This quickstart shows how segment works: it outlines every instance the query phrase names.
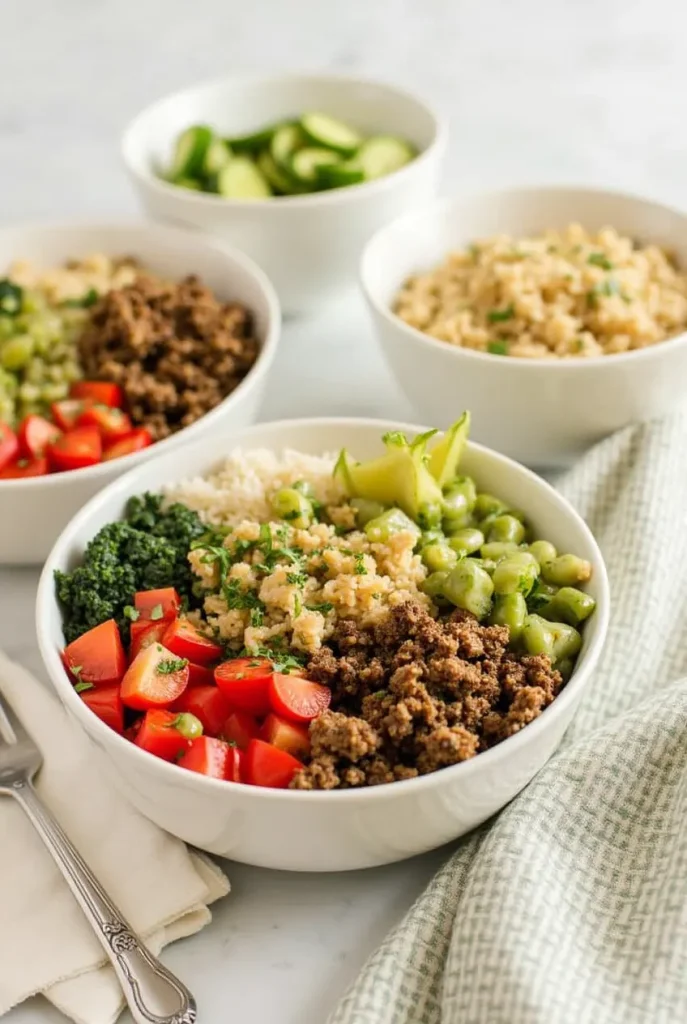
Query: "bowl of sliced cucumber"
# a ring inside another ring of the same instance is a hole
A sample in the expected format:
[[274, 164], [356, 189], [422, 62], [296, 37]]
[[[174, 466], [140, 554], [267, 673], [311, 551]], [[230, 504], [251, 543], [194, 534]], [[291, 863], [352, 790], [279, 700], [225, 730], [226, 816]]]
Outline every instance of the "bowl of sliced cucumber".
[[436, 193], [447, 133], [443, 121], [421, 100], [391, 85], [342, 76], [281, 74], [269, 77], [234, 77], [198, 85], [160, 100], [142, 111], [127, 128], [123, 141], [123, 158], [144, 208], [151, 217], [207, 231], [250, 254], [271, 277], [287, 315], [313, 309], [355, 285], [358, 259], [365, 243], [378, 228], [401, 213], [424, 203]]

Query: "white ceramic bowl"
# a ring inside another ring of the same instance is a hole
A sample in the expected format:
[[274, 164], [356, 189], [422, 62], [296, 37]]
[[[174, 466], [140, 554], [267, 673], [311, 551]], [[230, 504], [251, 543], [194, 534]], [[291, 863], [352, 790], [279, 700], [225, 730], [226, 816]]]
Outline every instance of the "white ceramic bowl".
[[499, 810], [526, 785], [554, 752], [573, 716], [604, 644], [609, 612], [608, 582], [601, 554], [586, 524], [563, 498], [539, 477], [501, 455], [471, 443], [464, 458], [464, 470], [476, 478], [480, 486], [526, 512], [535, 530], [555, 543], [592, 561], [595, 573], [589, 587], [599, 606], [586, 627], [578, 667], [562, 693], [540, 717], [515, 736], [471, 760], [417, 779], [359, 790], [336, 792], [307, 792], [264, 789], [207, 779], [155, 758], [113, 732], [91, 713], [71, 687], [58, 656], [63, 643], [61, 619], [53, 584], [53, 571], [78, 565], [85, 545], [104, 524], [120, 517], [130, 496], [208, 470], [237, 443], [245, 450], [256, 447], [293, 448], [316, 455], [345, 446], [357, 457], [366, 458], [379, 453], [382, 432], [400, 429], [412, 435], [425, 428], [375, 420], [315, 419], [262, 424], [237, 433], [228, 430], [202, 444], [159, 457], [121, 478], [92, 500], [67, 527], [47, 560], [38, 588], [36, 623], [39, 645], [46, 668], [62, 702], [101, 750], [113, 780], [138, 810], [163, 828], [199, 848], [246, 863], [278, 869], [319, 871], [361, 868], [388, 863], [431, 849], [464, 834]]
[[140, 452], [85, 469], [22, 480], [0, 481], [0, 564], [42, 564], [61, 530], [92, 495], [132, 467], [188, 441], [214, 435], [218, 430], [240, 428], [255, 420], [280, 333], [280, 312], [277, 298], [268, 279], [255, 264], [240, 253], [216, 245], [192, 232], [151, 224], [72, 224], [14, 227], [0, 229], [0, 275], [16, 259], [25, 259], [43, 269], [63, 264], [68, 259], [96, 253], [134, 256], [153, 271], [176, 280], [195, 272], [221, 299], [241, 301], [254, 313], [255, 330], [262, 347], [255, 364], [240, 385], [214, 409], [189, 427]]
[[389, 366], [420, 417], [446, 427], [458, 408], [469, 407], [473, 415], [473, 437], [531, 466], [552, 467], [568, 464], [596, 441], [633, 422], [665, 415], [687, 396], [687, 333], [648, 348], [614, 356], [559, 360], [508, 358], [455, 347], [430, 337], [404, 323], [391, 312], [391, 303], [406, 277], [441, 263], [449, 251], [499, 233], [522, 236], [577, 221], [590, 231], [609, 225], [645, 244], [652, 242], [672, 248], [683, 266], [687, 268], [687, 215], [646, 199], [611, 192], [579, 189], [545, 188], [507, 191], [438, 202], [408, 215], [381, 230], [367, 245], [361, 262], [361, 278], [376, 333]]
[[[124, 161], [146, 213], [158, 220], [182, 223], [219, 236], [252, 256], [266, 271], [274, 283], [285, 313], [291, 314], [325, 304], [334, 295], [355, 284], [357, 266], [364, 243], [381, 225], [434, 196], [447, 135], [444, 125], [424, 103], [394, 86], [344, 76], [282, 74], [273, 76], [239, 76], [197, 85], [158, 101], [139, 114], [126, 130], [123, 140]], [[320, 110], [351, 123], [365, 133], [393, 133], [405, 137], [419, 149], [419, 156], [399, 171], [370, 183], [308, 195], [253, 201], [231, 200], [170, 185], [159, 178], [157, 171], [169, 165], [176, 136], [192, 123], [207, 123], [225, 135], [248, 133], [276, 121], [293, 117], [310, 110]]]

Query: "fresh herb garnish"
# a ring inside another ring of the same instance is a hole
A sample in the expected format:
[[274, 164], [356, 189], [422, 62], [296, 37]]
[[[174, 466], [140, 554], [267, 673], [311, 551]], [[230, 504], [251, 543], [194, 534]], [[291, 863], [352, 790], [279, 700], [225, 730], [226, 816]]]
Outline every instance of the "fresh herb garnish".
[[8, 278], [0, 279], [0, 314], [11, 316], [17, 315], [21, 310], [23, 294], [23, 289]]
[[587, 302], [590, 307], [596, 307], [600, 296], [609, 297], [620, 293], [620, 288], [618, 282], [613, 278], [609, 278], [596, 284], [593, 289], [587, 292]]
[[332, 610], [335, 606], [329, 602], [321, 602], [323, 603], [316, 604], [306, 605], [306, 608], [311, 611], [321, 612], [319, 613], [325, 614]]
[[158, 621], [163, 618], [164, 613], [162, 604], [158, 603], [151, 609], [150, 616], [151, 621]]
[[80, 679], [80, 675], [84, 667], [80, 665], [76, 666], [69, 665], [69, 671], [73, 677], [78, 680]]
[[307, 574], [300, 572], [291, 572], [286, 574], [287, 583], [301, 587], [306, 583], [308, 578]]
[[614, 264], [608, 260], [608, 258], [601, 252], [595, 252], [588, 255], [587, 263], [601, 268], [608, 271], [614, 269]]
[[264, 613], [261, 607], [253, 607], [250, 612], [250, 625], [255, 628], [259, 627], [263, 624], [264, 620]]
[[306, 656], [301, 658], [284, 650], [274, 641], [274, 647], [269, 647], [262, 645], [253, 645], [249, 648], [244, 648], [240, 655], [242, 657], [258, 657], [265, 658], [271, 662], [274, 671], [281, 673], [289, 673], [290, 671], [302, 669]]
[[302, 609], [302, 605], [301, 598], [297, 592], [294, 597], [294, 619], [301, 615]]
[[406, 447], [408, 442], [405, 434], [399, 431], [389, 431], [382, 435], [382, 440], [385, 445], [395, 447]]
[[180, 671], [188, 665], [188, 659], [182, 658], [173, 658], [171, 659], [164, 659], [158, 663], [155, 670], [157, 674], [165, 675], [169, 675]]
[[364, 564], [364, 553], [360, 552], [356, 552], [354, 555], [355, 564], [354, 573], [356, 575], [367, 575], [367, 570]]
[[140, 617], [141, 612], [131, 605], [126, 605], [123, 610], [123, 614], [129, 621], [133, 622], [137, 621]]
[[493, 323], [504, 322], [513, 318], [516, 312], [512, 303], [508, 305], [508, 306], [501, 310], [495, 309], [488, 312], [487, 317], [488, 322]]
[[97, 302], [99, 297], [98, 293], [95, 288], [90, 288], [82, 297], [69, 299], [62, 302], [62, 306], [68, 308], [89, 308]]
[[74, 686], [75, 692], [80, 693], [87, 691], [94, 688], [94, 684], [90, 682], [78, 681]]
[[508, 343], [504, 341], [493, 341], [488, 343], [487, 348], [489, 353], [497, 355], [508, 355]]

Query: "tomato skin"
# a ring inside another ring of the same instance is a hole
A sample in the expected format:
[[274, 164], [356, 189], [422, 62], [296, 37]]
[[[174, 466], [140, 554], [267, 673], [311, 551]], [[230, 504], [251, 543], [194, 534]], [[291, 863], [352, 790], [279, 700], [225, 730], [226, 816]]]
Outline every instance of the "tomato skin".
[[128, 707], [138, 710], [147, 710], [151, 708], [167, 707], [180, 697], [188, 683], [188, 665], [186, 664], [171, 672], [159, 672], [158, 667], [161, 663], [178, 660], [175, 655], [161, 644], [155, 643], [142, 649], [127, 669], [121, 684], [121, 695], [123, 703]]
[[190, 662], [188, 667], [189, 669], [189, 680], [188, 687], [192, 688], [200, 686], [216, 686], [212, 670], [204, 666]]
[[204, 734], [217, 737], [229, 713], [230, 708], [227, 699], [215, 685], [207, 686], [201, 686], [186, 689], [172, 707], [175, 712], [188, 712], [196, 716], [202, 724]]
[[88, 403], [74, 399], [65, 399], [51, 404], [51, 415], [56, 425], [63, 431], [68, 431], [75, 427], [78, 418]]
[[274, 673], [269, 689], [269, 699], [272, 710], [279, 716], [296, 723], [308, 723], [327, 709], [331, 701], [331, 692], [328, 687], [296, 676]]
[[140, 614], [140, 620], [151, 620], [153, 610], [159, 610], [154, 621], [175, 619], [181, 607], [181, 600], [175, 588], [168, 587], [157, 589], [137, 592], [134, 597], [134, 607]]
[[139, 451], [153, 444], [153, 438], [149, 431], [145, 428], [136, 428], [120, 440], [108, 445], [103, 454], [103, 461], [107, 461], [128, 455]]
[[84, 703], [90, 708], [92, 712], [117, 733], [124, 734], [124, 711], [118, 684], [107, 686], [103, 686], [83, 691], [79, 695]]
[[133, 425], [128, 415], [119, 409], [100, 404], [90, 404], [85, 407], [77, 419], [76, 426], [93, 426], [98, 430], [106, 447], [129, 435], [133, 429]]
[[38, 415], [27, 415], [21, 423], [17, 435], [20, 453], [24, 458], [31, 459], [41, 458], [44, 454], [47, 445], [54, 442], [60, 437], [61, 431], [56, 425], [43, 417]]
[[215, 679], [218, 686], [225, 694], [234, 708], [257, 717], [262, 717], [270, 711], [269, 686], [273, 673], [272, 665], [269, 659], [261, 657], [252, 658], [247, 657], [232, 659], [221, 664], [215, 670]]
[[75, 399], [87, 400], [113, 408], [122, 408], [124, 404], [124, 396], [121, 387], [114, 382], [81, 380], [73, 383], [70, 388], [70, 398]]
[[169, 625], [163, 639], [163, 644], [178, 657], [182, 657], [201, 665], [217, 660], [222, 654], [222, 648], [206, 637], [190, 622], [186, 619], [178, 619]]
[[16, 459], [19, 452], [19, 442], [17, 437], [13, 430], [5, 423], [0, 420], [0, 470], [2, 470]]
[[191, 741], [180, 733], [175, 726], [177, 718], [177, 713], [161, 709], [150, 709], [145, 714], [134, 740], [135, 745], [166, 761], [175, 761], [188, 750]]
[[310, 754], [310, 741], [308, 729], [304, 727], [280, 718], [271, 712], [265, 720], [259, 732], [259, 738], [301, 760]]
[[227, 741], [234, 744], [241, 750], [246, 749], [251, 739], [256, 738], [259, 734], [259, 727], [257, 721], [249, 714], [239, 711], [234, 711], [226, 719], [221, 729], [221, 736]]
[[0, 472], [0, 479], [23, 479], [47, 475], [49, 471], [48, 460], [44, 457], [34, 459], [17, 459], [5, 466]]
[[167, 621], [152, 622], [144, 619], [140, 619], [130, 624], [130, 633], [131, 639], [129, 651], [129, 662], [131, 663], [142, 649], [156, 642], [161, 642], [168, 625]]
[[102, 443], [100, 435], [94, 427], [76, 427], [64, 433], [53, 443], [47, 445], [46, 452], [50, 466], [53, 471], [69, 471], [94, 465], [100, 462], [102, 454]]
[[302, 767], [302, 763], [290, 754], [260, 739], [251, 740], [245, 753], [244, 764], [245, 780], [250, 784], [263, 787], [274, 788], [286, 788], [297, 771]]
[[84, 682], [89, 682], [97, 686], [103, 686], [120, 683], [126, 671], [126, 657], [117, 625], [114, 619], [110, 619], [90, 630], [64, 648], [64, 659], [72, 676]]
[[240, 771], [241, 763], [240, 752], [222, 740], [211, 737], [201, 736], [191, 741], [189, 748], [178, 762], [180, 766], [212, 778], [235, 781], [241, 781], [235, 777]]

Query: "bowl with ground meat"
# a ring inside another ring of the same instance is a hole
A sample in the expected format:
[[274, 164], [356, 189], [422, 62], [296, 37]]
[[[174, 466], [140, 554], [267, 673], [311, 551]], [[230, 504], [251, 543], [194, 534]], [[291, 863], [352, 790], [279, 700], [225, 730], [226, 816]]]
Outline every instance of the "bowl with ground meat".
[[463, 414], [443, 435], [416, 426], [370, 420], [307, 420], [262, 424], [152, 459], [119, 479], [90, 501], [66, 528], [45, 564], [37, 600], [38, 641], [49, 676], [68, 711], [93, 740], [120, 787], [144, 815], [199, 848], [247, 863], [289, 870], [345, 870], [390, 862], [442, 845], [493, 815], [520, 791], [555, 751], [589, 682], [607, 631], [609, 596], [603, 558], [586, 524], [553, 488], [517, 463], [468, 441], [469, 415]]
[[94, 493], [137, 462], [226, 426], [241, 427], [254, 420], [278, 339], [280, 316], [277, 299], [266, 276], [245, 257], [180, 229], [148, 224], [65, 225], [5, 228], [0, 233], [0, 519], [3, 525], [0, 564], [42, 563], [63, 526]]
[[382, 229], [368, 245], [361, 264], [361, 277], [376, 334], [389, 366], [420, 415], [447, 425], [457, 402], [472, 405], [475, 438], [536, 468], [565, 466], [603, 437], [634, 422], [666, 414], [683, 400], [682, 378], [687, 370], [687, 215], [646, 199], [605, 191], [544, 188], [498, 192], [440, 202]]

